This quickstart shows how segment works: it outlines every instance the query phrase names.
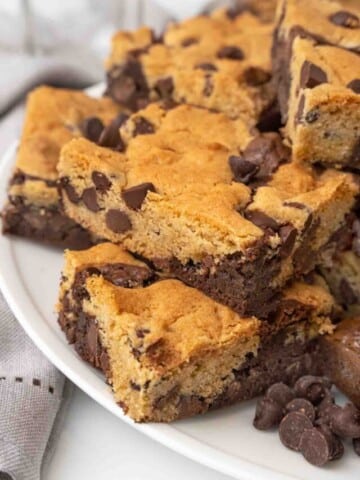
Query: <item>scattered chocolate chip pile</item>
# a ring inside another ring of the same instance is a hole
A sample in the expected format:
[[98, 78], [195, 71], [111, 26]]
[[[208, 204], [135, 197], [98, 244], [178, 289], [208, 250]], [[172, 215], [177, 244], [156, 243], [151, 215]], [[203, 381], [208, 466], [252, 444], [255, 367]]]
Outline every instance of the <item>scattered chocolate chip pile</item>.
[[360, 410], [350, 403], [342, 407], [336, 404], [334, 397], [331, 392], [332, 385], [328, 378], [308, 375], [300, 378], [292, 388], [283, 383], [275, 383], [267, 391], [264, 397], [258, 401], [253, 425], [260, 430], [268, 430], [275, 427], [279, 427], [279, 436], [282, 443], [288, 448], [301, 453], [308, 462], [316, 466], [322, 466], [330, 461], [340, 459], [344, 452], [344, 446], [341, 439], [352, 439], [355, 453], [360, 456]]

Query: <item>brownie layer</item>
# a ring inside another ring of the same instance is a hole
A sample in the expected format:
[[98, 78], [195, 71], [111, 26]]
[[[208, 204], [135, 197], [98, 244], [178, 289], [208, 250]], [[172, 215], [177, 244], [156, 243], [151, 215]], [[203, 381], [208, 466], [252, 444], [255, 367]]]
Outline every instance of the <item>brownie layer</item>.
[[80, 249], [84, 249], [94, 244], [94, 237], [86, 230], [62, 213], [58, 205], [54, 205], [48, 208], [31, 205], [25, 205], [20, 201], [14, 201], [6, 206], [2, 212], [3, 234], [11, 234], [29, 238], [63, 248]]

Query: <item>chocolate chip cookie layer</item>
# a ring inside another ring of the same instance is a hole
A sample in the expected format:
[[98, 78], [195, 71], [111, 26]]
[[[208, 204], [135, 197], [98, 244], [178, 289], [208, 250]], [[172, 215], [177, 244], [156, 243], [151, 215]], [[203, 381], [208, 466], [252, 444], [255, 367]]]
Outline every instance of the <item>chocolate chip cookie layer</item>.
[[16, 159], [15, 169], [8, 190], [8, 202], [2, 214], [4, 232], [19, 235], [65, 247], [78, 248], [85, 248], [93, 243], [93, 236], [64, 214], [61, 208], [57, 185], [58, 175], [56, 169], [61, 147], [74, 137], [82, 135], [95, 140], [104, 128], [119, 112], [119, 107], [109, 99], [94, 99], [78, 91], [43, 87], [35, 89], [29, 96], [24, 127]]
[[180, 418], [205, 412], [210, 409], [253, 397], [264, 391], [271, 383], [282, 380], [292, 384], [300, 375], [317, 371], [313, 361], [316, 351], [316, 339], [320, 333], [331, 332], [333, 328], [330, 318], [334, 303], [329, 293], [322, 286], [295, 283], [283, 293], [278, 310], [266, 323], [254, 317], [241, 317], [227, 307], [217, 303], [198, 291], [175, 279], [162, 279], [146, 265], [134, 259], [117, 246], [105, 243], [83, 252], [66, 252], [59, 306], [59, 322], [69, 340], [83, 359], [103, 370], [114, 391], [115, 399], [128, 415], [138, 422], [156, 421], [167, 422]]
[[268, 123], [265, 119], [271, 114], [275, 98], [275, 92], [270, 81], [271, 75], [271, 66], [270, 55], [272, 32], [272, 25], [264, 23], [248, 11], [239, 14], [224, 10], [218, 10], [208, 15], [203, 15], [168, 26], [161, 39], [156, 38], [150, 28], [142, 28], [134, 32], [119, 32], [114, 36], [110, 55], [107, 61], [107, 87], [106, 94], [122, 105], [135, 111], [153, 101], [161, 99], [173, 103], [185, 103], [204, 107], [225, 113], [232, 118], [242, 118], [251, 125]]
[[199, 289], [238, 312], [264, 317], [275, 307], [278, 293], [291, 277], [310, 271], [316, 262], [318, 253], [345, 221], [345, 216], [352, 208], [357, 189], [352, 175], [334, 171], [318, 173], [308, 167], [289, 162], [289, 151], [274, 132], [252, 137], [241, 120], [231, 120], [225, 115], [186, 105], [166, 110], [154, 104], [131, 117], [120, 129], [126, 149], [123, 153], [100, 147], [84, 139], [73, 140], [62, 149], [59, 171], [63, 186], [63, 202], [68, 215], [100, 237], [123, 245], [131, 251], [148, 259], [160, 270], [174, 276]]

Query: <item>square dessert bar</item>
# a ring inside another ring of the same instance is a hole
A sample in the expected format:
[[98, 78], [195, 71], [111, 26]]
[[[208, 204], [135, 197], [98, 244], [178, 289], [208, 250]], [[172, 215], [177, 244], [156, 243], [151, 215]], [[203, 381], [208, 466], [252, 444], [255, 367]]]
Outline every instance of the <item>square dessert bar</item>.
[[[8, 191], [8, 202], [2, 214], [4, 232], [14, 234], [73, 248], [85, 248], [93, 242], [92, 235], [66, 216], [61, 209], [57, 183], [58, 174], [56, 169], [61, 147], [68, 141], [77, 136], [83, 135], [92, 138], [102, 131], [104, 124], [109, 124], [119, 113], [119, 107], [109, 99], [97, 99], [87, 96], [83, 92], [45, 87], [41, 87], [34, 90], [28, 98], [24, 128], [17, 153], [15, 167]], [[91, 120], [91, 116], [96, 116], [96, 120]]]
[[278, 89], [279, 101], [284, 122], [286, 121], [286, 135], [292, 144], [294, 160], [323, 164], [327, 166], [344, 167], [360, 169], [360, 2], [320, 0], [312, 3], [301, 0], [285, 0], [280, 3], [278, 13], [278, 26], [275, 34], [273, 52], [274, 76]]
[[235, 10], [218, 10], [208, 15], [203, 15], [174, 24], [170, 24], [160, 39], [155, 37], [151, 29], [144, 27], [134, 32], [119, 31], [113, 38], [111, 52], [106, 64], [108, 72], [106, 94], [122, 105], [134, 111], [144, 107], [151, 101], [163, 100], [200, 106], [225, 113], [232, 118], [242, 118], [251, 125], [259, 123], [270, 128], [276, 113], [274, 105], [276, 95], [271, 82], [271, 55], [272, 25], [264, 23], [248, 11], [240, 13]]
[[265, 323], [254, 317], [243, 317], [178, 280], [161, 278], [148, 266], [133, 258], [116, 245], [104, 243], [85, 251], [65, 253], [65, 261], [58, 308], [60, 325], [82, 358], [104, 371], [117, 401], [128, 415], [138, 422], [158, 421], [165, 422], [196, 414], [241, 400], [249, 399], [263, 392], [268, 386], [277, 381], [292, 383], [304, 373], [316, 373], [317, 338], [320, 334], [332, 332], [333, 326], [331, 320], [334, 304], [331, 294], [320, 284], [308, 284], [296, 282], [283, 292], [278, 310]]
[[358, 315], [346, 318], [339, 324], [334, 334], [330, 336], [325, 336], [320, 341], [320, 352], [324, 365], [324, 372], [347, 397], [360, 409], [360, 317]]
[[128, 250], [149, 260], [158, 270], [175, 277], [200, 290], [241, 314], [253, 314], [262, 318], [275, 308], [279, 292], [290, 279], [312, 270], [319, 254], [331, 237], [345, 222], [345, 216], [353, 206], [358, 189], [352, 175], [332, 170], [321, 173], [305, 165], [290, 163], [290, 153], [276, 133], [267, 133], [253, 137], [240, 119], [232, 120], [223, 114], [185, 105], [168, 110], [153, 104], [129, 118], [119, 129], [125, 148], [123, 153], [100, 147], [84, 139], [74, 139], [63, 148], [58, 168], [62, 184], [64, 208], [69, 216], [99, 237], [124, 245]]

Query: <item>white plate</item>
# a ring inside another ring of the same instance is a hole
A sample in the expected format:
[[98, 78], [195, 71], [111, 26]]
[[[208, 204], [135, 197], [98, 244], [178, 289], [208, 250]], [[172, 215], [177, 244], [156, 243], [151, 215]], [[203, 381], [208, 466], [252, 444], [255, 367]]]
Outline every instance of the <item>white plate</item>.
[[[58, 325], [54, 311], [62, 262], [62, 252], [48, 247], [44, 247], [22, 239], [0, 236], [0, 287], [14, 313], [23, 327], [42, 352], [69, 378], [96, 401], [119, 418], [145, 434], [174, 450], [192, 459], [224, 473], [243, 480], [288, 480], [292, 479], [311, 480], [348, 480], [358, 478], [359, 459], [348, 448], [343, 459], [322, 469], [315, 468], [305, 462], [299, 454], [287, 450], [281, 445], [276, 433], [264, 433], [256, 430], [251, 426], [254, 413], [254, 402], [248, 402], [191, 419], [179, 421], [170, 425], [158, 424], [138, 425], [127, 418], [113, 400], [112, 395], [101, 374], [83, 362], [67, 343]], [[5, 202], [7, 183], [14, 160], [16, 145], [13, 145], [7, 152], [0, 163], [0, 206]]]

